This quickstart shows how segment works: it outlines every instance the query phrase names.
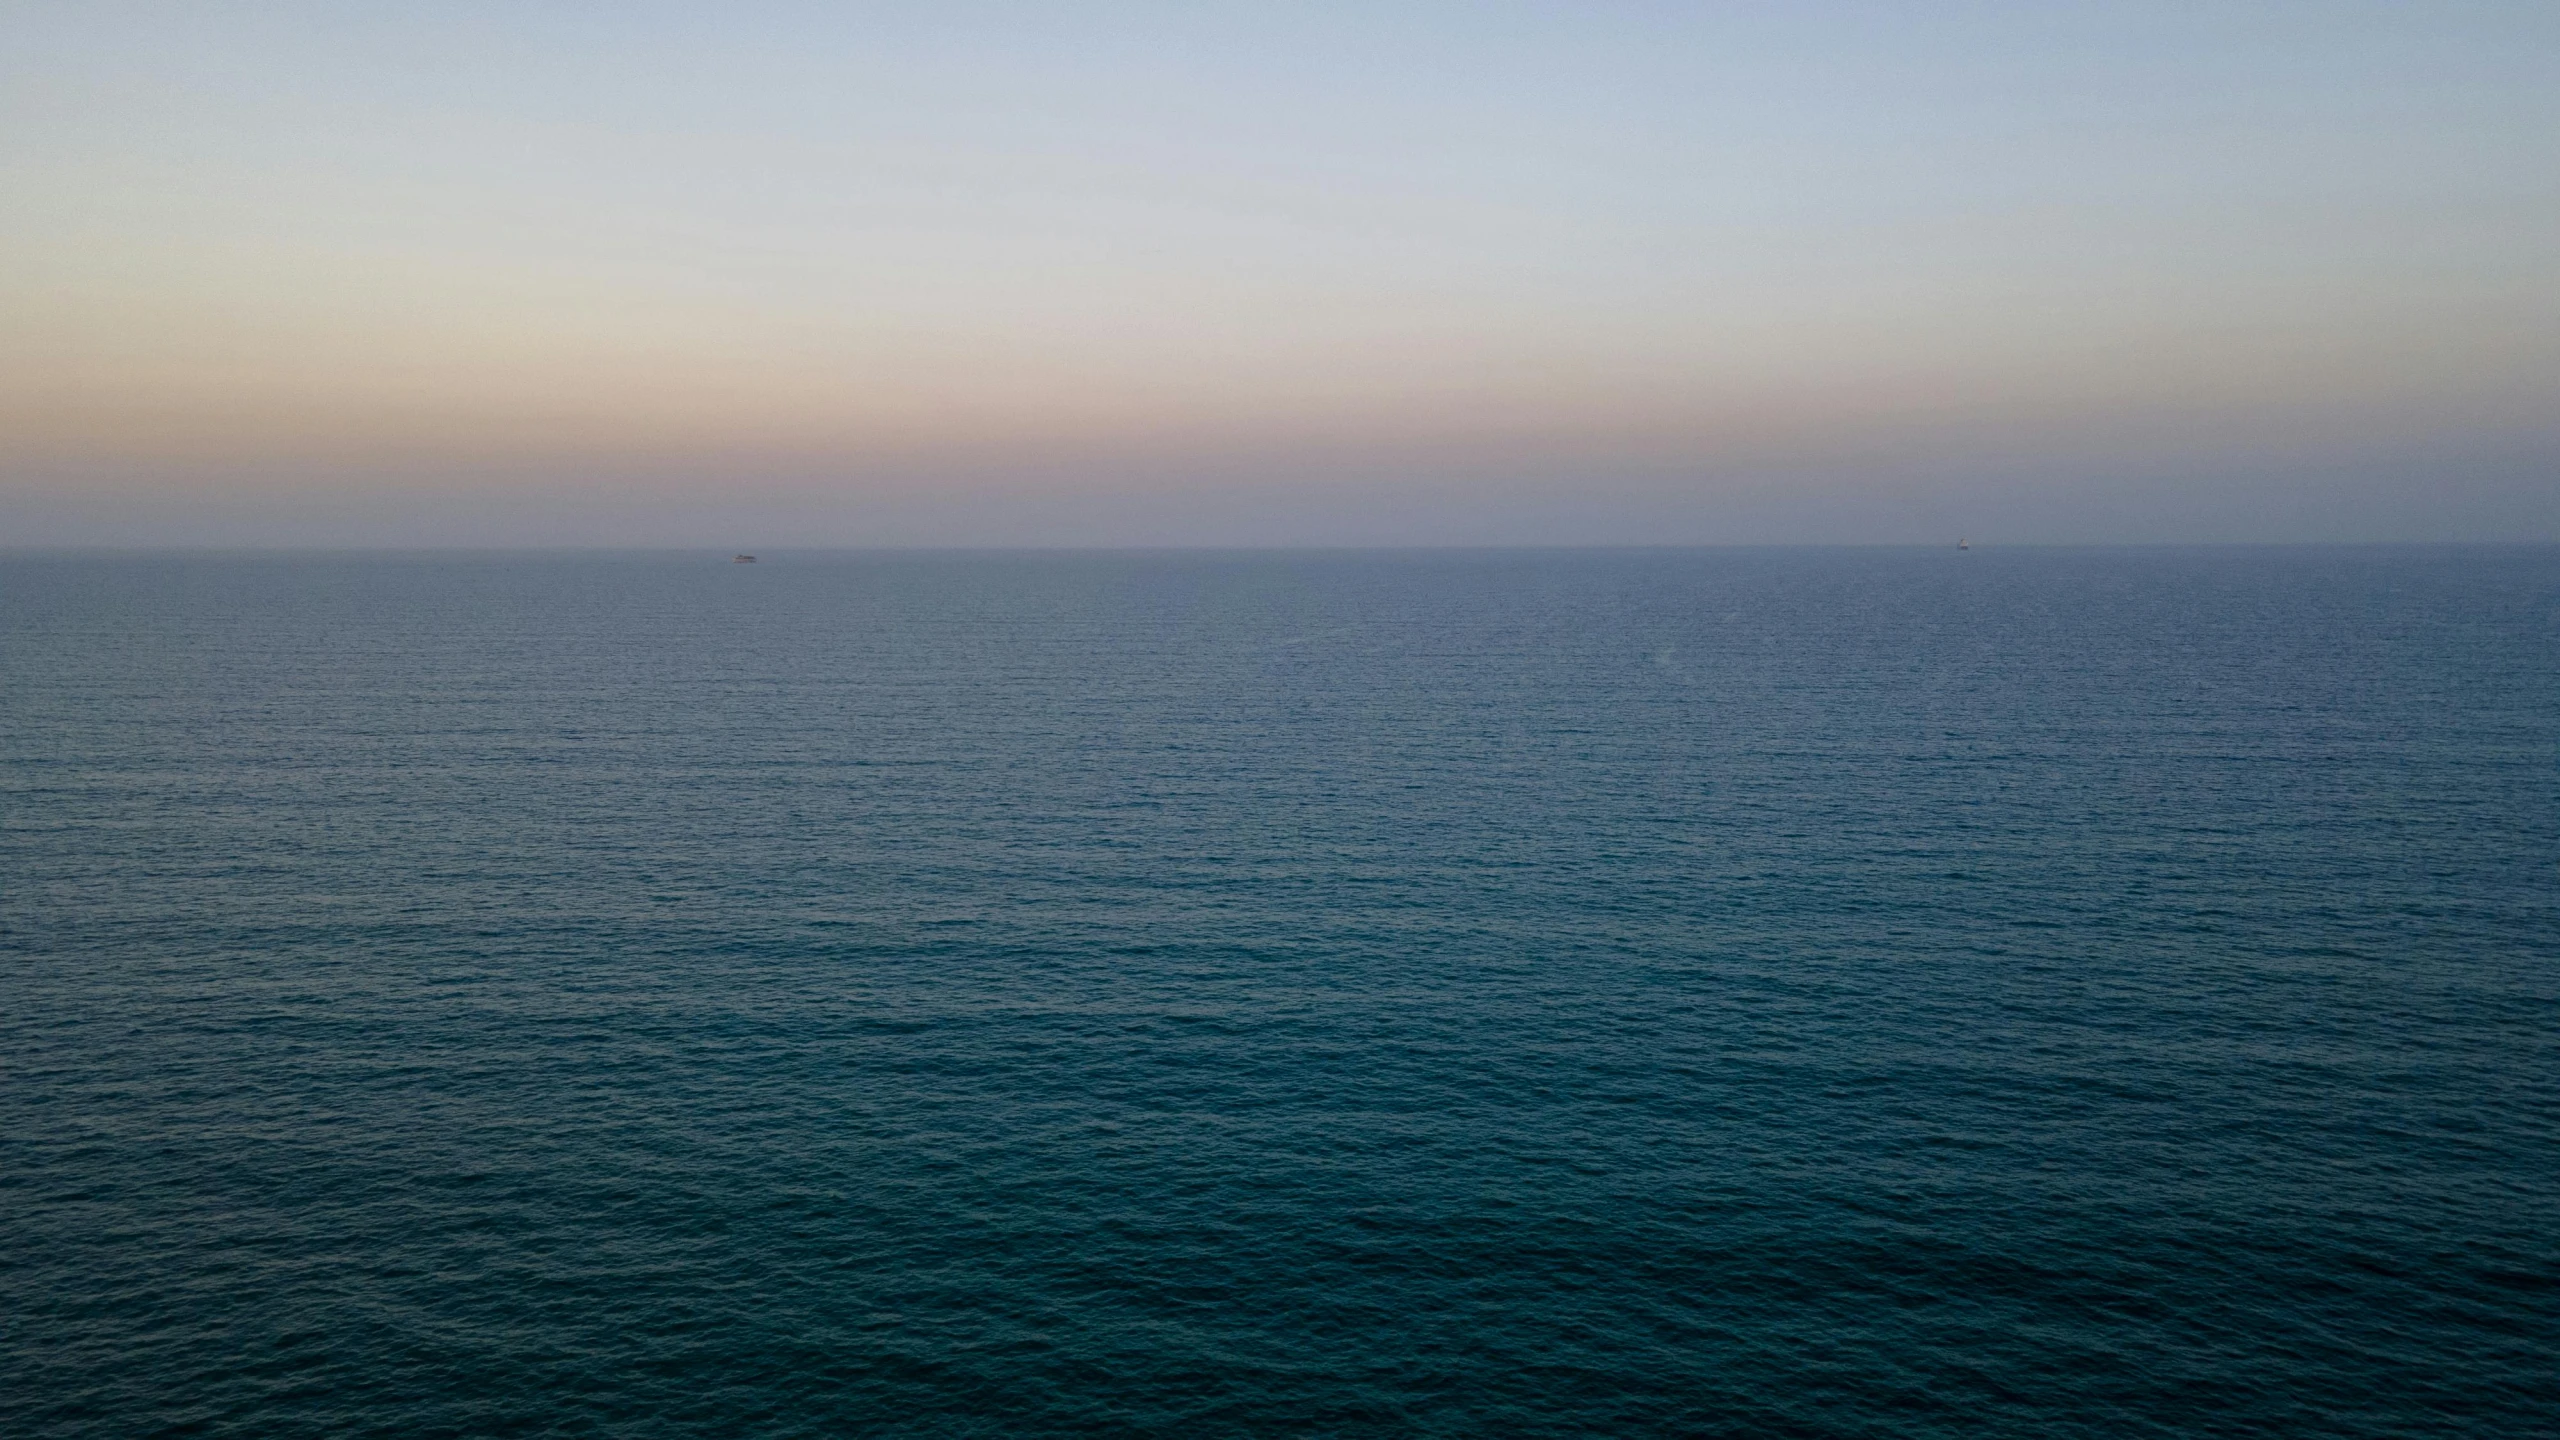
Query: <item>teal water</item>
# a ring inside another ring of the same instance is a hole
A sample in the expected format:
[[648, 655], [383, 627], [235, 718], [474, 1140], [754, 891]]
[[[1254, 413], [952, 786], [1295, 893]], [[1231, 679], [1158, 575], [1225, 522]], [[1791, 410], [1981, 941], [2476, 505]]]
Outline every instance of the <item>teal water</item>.
[[2560, 550], [2418, 549], [1335, 554], [580, 556], [0, 557], [0, 1434], [69, 1435], [2528, 1435], [2560, 1416]]

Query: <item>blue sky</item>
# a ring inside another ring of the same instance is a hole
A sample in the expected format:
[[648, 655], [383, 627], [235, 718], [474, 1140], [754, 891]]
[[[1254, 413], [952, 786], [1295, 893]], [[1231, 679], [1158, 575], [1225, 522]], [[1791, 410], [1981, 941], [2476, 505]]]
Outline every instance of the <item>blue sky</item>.
[[0, 23], [0, 543], [1193, 544], [2043, 540], [2560, 539], [2560, 10], [2544, 5], [550, 6], [23, 6]]

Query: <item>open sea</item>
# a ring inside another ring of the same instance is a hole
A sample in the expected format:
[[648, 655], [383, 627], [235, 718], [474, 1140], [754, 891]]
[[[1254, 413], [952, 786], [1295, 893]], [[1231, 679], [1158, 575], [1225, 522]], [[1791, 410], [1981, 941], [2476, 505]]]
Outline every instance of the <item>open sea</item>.
[[1946, 549], [1525, 552], [640, 554], [0, 555], [0, 1436], [77, 1436], [2500, 1436], [2560, 1433], [2560, 549]]

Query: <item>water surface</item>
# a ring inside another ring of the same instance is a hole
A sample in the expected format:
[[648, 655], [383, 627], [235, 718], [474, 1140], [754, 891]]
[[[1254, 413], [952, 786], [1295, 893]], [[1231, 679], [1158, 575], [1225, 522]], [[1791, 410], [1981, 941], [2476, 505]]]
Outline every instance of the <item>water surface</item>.
[[2560, 1409], [2560, 550], [2406, 550], [1017, 555], [0, 557], [0, 1429], [17, 1436], [1207, 1434], [2522, 1435]]

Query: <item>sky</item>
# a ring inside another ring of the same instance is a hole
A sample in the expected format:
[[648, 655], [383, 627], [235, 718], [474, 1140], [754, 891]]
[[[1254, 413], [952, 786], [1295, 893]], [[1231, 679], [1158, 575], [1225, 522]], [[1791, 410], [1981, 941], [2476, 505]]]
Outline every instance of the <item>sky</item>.
[[2560, 540], [2560, 6], [2543, 3], [1290, 4], [79, 4], [0, 0], [0, 546], [1719, 544]]

